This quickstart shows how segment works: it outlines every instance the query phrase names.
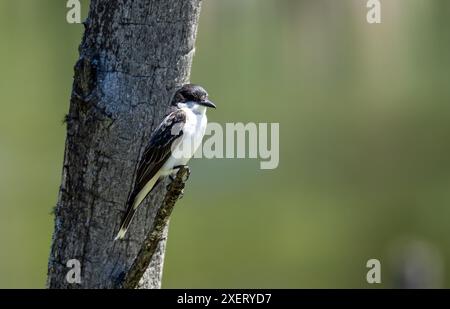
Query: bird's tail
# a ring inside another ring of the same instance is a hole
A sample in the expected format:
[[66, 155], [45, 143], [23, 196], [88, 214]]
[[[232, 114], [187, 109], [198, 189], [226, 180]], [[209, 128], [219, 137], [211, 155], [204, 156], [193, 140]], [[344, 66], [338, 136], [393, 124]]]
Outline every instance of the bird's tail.
[[131, 222], [136, 211], [136, 209], [135, 207], [131, 207], [127, 213], [124, 219], [123, 219], [118, 233], [114, 240], [123, 239], [126, 233]]
[[161, 180], [159, 173], [146, 184], [146, 186], [137, 193], [133, 192], [128, 201], [128, 206], [126, 214], [124, 218], [121, 223], [120, 229], [117, 235], [114, 240], [123, 239], [133, 218], [135, 213], [139, 206], [145, 198], [156, 186]]

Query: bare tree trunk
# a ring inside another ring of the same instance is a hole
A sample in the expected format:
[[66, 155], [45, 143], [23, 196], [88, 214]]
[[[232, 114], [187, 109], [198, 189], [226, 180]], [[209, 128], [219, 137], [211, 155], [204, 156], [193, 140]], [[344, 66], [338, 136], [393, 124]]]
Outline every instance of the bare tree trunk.
[[[55, 228], [48, 268], [48, 279], [47, 284], [49, 288], [108, 288], [133, 287], [160, 288], [168, 219], [172, 208], [185, 183], [179, 180], [185, 176], [186, 170], [181, 171], [173, 185], [166, 190], [167, 183], [161, 183], [150, 197], [146, 199], [135, 217], [124, 241], [113, 241], [118, 230], [128, 196], [132, 188], [138, 161], [153, 129], [161, 121], [176, 88], [188, 81], [195, 40], [201, 0], [92, 0], [80, 51], [80, 58], [75, 66], [75, 74], [69, 114], [67, 118], [67, 135], [61, 187], [55, 212]], [[74, 258], [81, 263], [81, 283], [69, 283], [65, 277], [70, 269], [66, 263]]]

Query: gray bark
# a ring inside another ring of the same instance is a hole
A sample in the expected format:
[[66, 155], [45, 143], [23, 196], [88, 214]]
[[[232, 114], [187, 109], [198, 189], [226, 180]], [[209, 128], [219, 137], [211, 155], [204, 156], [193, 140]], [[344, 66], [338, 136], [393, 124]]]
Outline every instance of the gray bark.
[[[118, 229], [134, 179], [138, 161], [153, 130], [162, 119], [175, 90], [188, 81], [193, 54], [201, 0], [92, 0], [80, 51], [80, 57], [75, 66], [74, 82], [67, 122], [67, 134], [61, 186], [55, 213], [55, 227], [49, 260], [47, 287], [52, 288], [160, 288], [169, 214], [184, 186], [183, 178], [187, 171], [183, 168], [173, 183], [162, 182], [144, 202], [138, 211], [124, 241], [113, 241]], [[65, 279], [69, 269], [65, 263], [73, 258], [81, 262], [81, 283], [70, 283]]]

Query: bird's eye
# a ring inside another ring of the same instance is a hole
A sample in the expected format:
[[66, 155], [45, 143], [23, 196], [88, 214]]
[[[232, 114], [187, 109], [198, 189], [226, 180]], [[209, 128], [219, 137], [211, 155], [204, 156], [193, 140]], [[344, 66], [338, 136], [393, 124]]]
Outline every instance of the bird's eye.
[[194, 99], [194, 97], [190, 94], [186, 93], [188, 94], [184, 94], [185, 101], [193, 101]]

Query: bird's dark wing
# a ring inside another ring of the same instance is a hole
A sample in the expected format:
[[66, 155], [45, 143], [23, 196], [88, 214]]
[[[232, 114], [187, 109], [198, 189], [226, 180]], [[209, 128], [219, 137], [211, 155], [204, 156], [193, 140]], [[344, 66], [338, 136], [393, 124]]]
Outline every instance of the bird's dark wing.
[[155, 175], [161, 168], [170, 156], [173, 144], [178, 142], [183, 133], [182, 129], [186, 121], [186, 115], [184, 111], [180, 110], [176, 110], [169, 114], [158, 127], [151, 136], [150, 141], [143, 154], [138, 167], [135, 184], [132, 195], [137, 195], [143, 188]]
[[146, 185], [157, 173], [169, 158], [172, 150], [180, 140], [179, 138], [184, 134], [182, 130], [186, 122], [186, 115], [184, 111], [180, 110], [175, 110], [168, 115], [153, 133], [140, 161], [138, 166], [137, 175], [133, 190], [127, 201], [127, 209], [125, 215], [122, 220], [119, 231], [115, 239], [123, 238], [134, 215], [138, 206], [134, 203], [136, 197]]

